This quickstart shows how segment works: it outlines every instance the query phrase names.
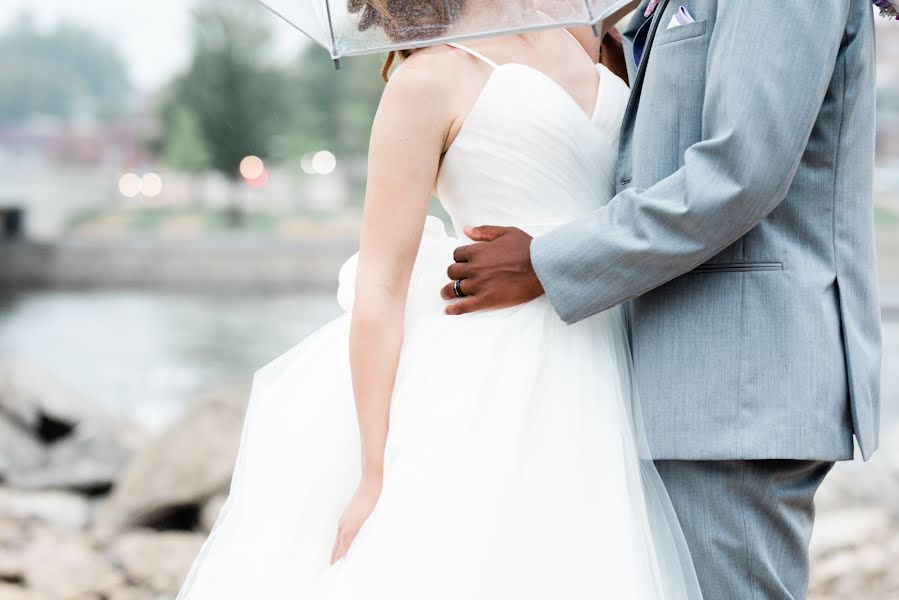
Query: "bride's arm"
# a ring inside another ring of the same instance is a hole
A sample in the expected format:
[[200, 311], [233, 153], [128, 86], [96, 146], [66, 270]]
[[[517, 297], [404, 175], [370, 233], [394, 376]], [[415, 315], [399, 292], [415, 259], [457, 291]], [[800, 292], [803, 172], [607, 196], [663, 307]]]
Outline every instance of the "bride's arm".
[[445, 71], [433, 68], [434, 57], [414, 56], [392, 76], [385, 90], [372, 130], [367, 187], [350, 336], [350, 354], [352, 377], [362, 448], [362, 482], [341, 521], [331, 561], [342, 557], [377, 501], [380, 491], [391, 398], [403, 337], [405, 302], [412, 270], [421, 239], [430, 193], [433, 188], [451, 117]]
[[369, 167], [350, 340], [352, 376], [362, 441], [363, 463], [366, 472], [378, 473], [382, 465], [390, 397], [392, 392], [403, 334], [405, 302], [412, 270], [421, 239], [430, 193], [434, 186], [446, 131], [446, 121], [441, 105], [447, 104], [440, 94], [434, 94], [427, 69], [416, 69], [411, 62], [398, 71], [387, 86], [373, 126], [369, 157]]

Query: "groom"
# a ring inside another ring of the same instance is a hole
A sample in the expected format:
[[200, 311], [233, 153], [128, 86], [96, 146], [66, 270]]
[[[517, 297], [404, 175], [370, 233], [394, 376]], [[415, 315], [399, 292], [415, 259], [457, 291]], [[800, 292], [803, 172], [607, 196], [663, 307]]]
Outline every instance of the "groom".
[[478, 244], [458, 249], [449, 273], [467, 297], [447, 309], [452, 314], [512, 306], [546, 294], [561, 317], [570, 324], [627, 301], [636, 373], [648, 436], [692, 552], [705, 597], [711, 600], [804, 599], [808, 582], [808, 544], [814, 522], [814, 494], [835, 461], [853, 458], [853, 436], [866, 460], [878, 445], [880, 330], [872, 220], [872, 182], [875, 124], [874, 24], [870, 0], [823, 0], [814, 3], [767, 0], [646, 0], [623, 35], [633, 93], [623, 122], [615, 197], [596, 213], [534, 240], [519, 229], [485, 226], [467, 232]]

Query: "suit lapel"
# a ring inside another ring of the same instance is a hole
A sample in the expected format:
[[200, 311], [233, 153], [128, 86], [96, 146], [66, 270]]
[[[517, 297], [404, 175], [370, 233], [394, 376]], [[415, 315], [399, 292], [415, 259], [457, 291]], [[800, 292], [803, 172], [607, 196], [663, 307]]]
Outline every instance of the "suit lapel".
[[629, 82], [635, 81], [637, 65], [634, 60], [634, 47], [638, 32], [643, 25], [652, 19], [643, 16], [649, 1], [650, 0], [644, 0], [632, 16], [627, 25], [621, 32], [623, 46], [628, 72]]
[[[662, 0], [656, 8], [646, 40], [643, 55], [639, 65], [635, 65], [636, 73], [631, 82], [631, 92], [623, 119], [619, 143], [619, 152], [617, 168], [616, 188], [619, 192], [631, 184], [633, 178], [632, 149], [631, 145], [635, 118], [638, 105], [647, 63], [659, 24], [670, 0]], [[645, 19], [635, 19], [627, 29], [631, 36], [631, 41], [642, 26], [646, 23]], [[628, 58], [629, 66], [634, 64], [632, 53]]]
[[[646, 68], [652, 49], [653, 43], [664, 13], [671, 0], [661, 0], [655, 10], [646, 37], [645, 44], [640, 63], [636, 67], [636, 74], [631, 81], [631, 93], [624, 117], [624, 128], [629, 128], [634, 118], [639, 100]], [[633, 64], [632, 51], [634, 38], [630, 38], [630, 59], [629, 64]], [[636, 36], [640, 29], [646, 23], [637, 23], [633, 34]], [[629, 34], [635, 24], [633, 21], [628, 29]]]

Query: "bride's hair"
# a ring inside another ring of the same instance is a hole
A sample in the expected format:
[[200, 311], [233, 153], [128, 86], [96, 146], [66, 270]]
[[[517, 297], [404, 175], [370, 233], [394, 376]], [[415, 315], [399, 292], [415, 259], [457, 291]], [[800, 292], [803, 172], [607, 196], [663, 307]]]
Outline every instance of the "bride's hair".
[[[365, 31], [373, 27], [381, 27], [394, 43], [409, 42], [438, 36], [448, 29], [461, 15], [465, 0], [347, 0], [348, 11], [361, 14], [358, 24], [359, 31]], [[404, 59], [412, 54], [413, 50], [400, 50], [389, 53], [382, 69], [382, 76], [386, 82], [389, 77], [389, 72], [397, 57]]]

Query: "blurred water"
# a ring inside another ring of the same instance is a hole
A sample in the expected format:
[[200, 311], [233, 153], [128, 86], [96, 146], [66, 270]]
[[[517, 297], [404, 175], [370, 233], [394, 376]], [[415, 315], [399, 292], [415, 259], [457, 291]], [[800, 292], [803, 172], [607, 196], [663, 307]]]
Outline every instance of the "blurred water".
[[[148, 292], [39, 292], [0, 297], [0, 358], [18, 358], [37, 365], [90, 398], [125, 413], [153, 430], [175, 418], [199, 393], [225, 385], [248, 385], [255, 371], [341, 312], [332, 294], [276, 295], [191, 294]], [[884, 423], [899, 423], [899, 316], [894, 313], [884, 326]]]
[[122, 412], [151, 429], [158, 429], [175, 417], [199, 394], [226, 385], [248, 385], [254, 372], [341, 312], [332, 294], [278, 295], [191, 294], [148, 292], [40, 292], [0, 297], [0, 358], [21, 359], [38, 366], [91, 399]]

